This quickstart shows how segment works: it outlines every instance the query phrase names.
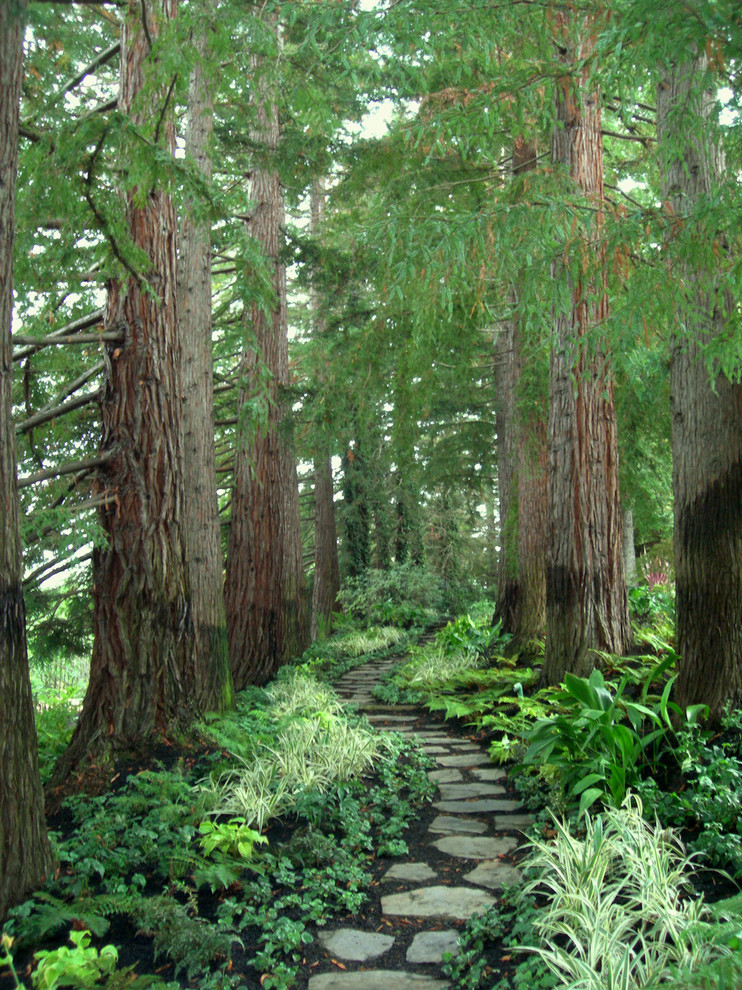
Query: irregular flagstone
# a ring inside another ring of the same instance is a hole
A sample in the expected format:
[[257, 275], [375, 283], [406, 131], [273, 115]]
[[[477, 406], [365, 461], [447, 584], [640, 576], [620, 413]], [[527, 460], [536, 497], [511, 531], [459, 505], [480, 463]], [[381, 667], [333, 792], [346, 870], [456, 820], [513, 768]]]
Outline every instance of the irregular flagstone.
[[418, 889], [404, 893], [396, 893], [382, 897], [382, 914], [387, 916], [424, 917], [457, 920], [467, 920], [473, 913], [496, 903], [494, 898], [480, 890], [469, 887], [457, 887], [438, 885]]
[[520, 805], [517, 801], [493, 798], [484, 798], [467, 801], [455, 800], [442, 800], [434, 803], [433, 807], [440, 811], [450, 813], [473, 814], [485, 813], [506, 812], [517, 809]]
[[447, 756], [442, 756], [438, 757], [436, 762], [445, 767], [472, 767], [485, 765], [490, 763], [489, 757], [483, 753], [474, 753], [468, 754], [463, 753]]
[[481, 834], [487, 832], [487, 825], [483, 822], [473, 819], [469, 819], [457, 816], [438, 815], [434, 820], [430, 826], [428, 831], [449, 834]]
[[455, 929], [430, 932], [418, 932], [407, 951], [406, 956], [407, 961], [411, 963], [437, 963], [441, 961], [444, 953], [449, 953], [455, 956], [459, 953], [458, 938], [458, 933]]
[[336, 929], [319, 934], [319, 940], [323, 947], [342, 960], [364, 962], [376, 958], [389, 950], [395, 942], [394, 936], [380, 934], [354, 929]]
[[504, 779], [506, 777], [506, 773], [504, 770], [495, 768], [473, 768], [471, 771], [472, 776], [481, 781], [495, 781]]
[[397, 723], [414, 723], [417, 719], [417, 717], [413, 715], [395, 715], [384, 713], [372, 713], [367, 716], [370, 721], [394, 722]]
[[453, 768], [445, 769], [429, 771], [427, 775], [429, 779], [438, 783], [454, 783], [463, 782], [463, 775], [460, 770]]
[[368, 970], [352, 972], [341, 972], [337, 971], [319, 974], [310, 978], [308, 982], [308, 990], [442, 990], [449, 986], [449, 982], [422, 975], [390, 970]]
[[518, 846], [518, 841], [514, 838], [505, 836], [495, 837], [459, 835], [452, 835], [434, 841], [432, 845], [442, 852], [459, 858], [483, 860], [491, 860], [501, 855], [514, 851]]
[[494, 859], [494, 861], [484, 861], [478, 864], [474, 870], [466, 874], [464, 878], [470, 882], [495, 890], [518, 883], [521, 878], [521, 870], [506, 864]]
[[428, 744], [424, 744], [423, 748], [425, 752], [431, 755], [442, 754], [448, 753], [450, 751], [445, 747], [440, 745], [434, 744], [432, 745]]
[[438, 877], [436, 873], [427, 863], [421, 862], [405, 863], [396, 864], [387, 871], [381, 879], [385, 881], [399, 880], [403, 881], [422, 882]]
[[534, 822], [533, 816], [525, 813], [511, 814], [496, 815], [494, 826], [495, 830], [501, 830], [516, 829], [521, 830], [531, 826]]
[[439, 789], [441, 799], [446, 800], [459, 800], [463, 799], [505, 794], [506, 792], [502, 786], [484, 783], [473, 783], [451, 784], [440, 782]]
[[482, 749], [479, 746], [471, 742], [454, 739], [451, 743], [452, 746], [460, 750], [473, 751]]

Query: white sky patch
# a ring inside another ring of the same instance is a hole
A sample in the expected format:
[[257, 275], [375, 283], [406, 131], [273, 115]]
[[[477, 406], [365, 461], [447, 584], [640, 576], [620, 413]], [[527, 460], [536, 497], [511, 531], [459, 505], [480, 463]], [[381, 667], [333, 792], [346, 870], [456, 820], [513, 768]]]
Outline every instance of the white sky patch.
[[722, 105], [719, 120], [722, 125], [730, 126], [737, 122], [739, 116], [737, 111], [731, 109], [728, 105], [734, 94], [732, 90], [727, 87], [723, 87], [718, 92], [718, 98]]

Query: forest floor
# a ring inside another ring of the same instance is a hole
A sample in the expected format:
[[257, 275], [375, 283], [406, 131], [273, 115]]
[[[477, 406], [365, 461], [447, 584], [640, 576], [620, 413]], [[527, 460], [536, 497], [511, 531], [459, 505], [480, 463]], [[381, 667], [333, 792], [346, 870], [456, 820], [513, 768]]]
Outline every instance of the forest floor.
[[[0, 988], [108, 986], [110, 990], [156, 988], [167, 990], [415, 990], [503, 988], [546, 990], [560, 983], [537, 953], [520, 951], [539, 942], [539, 920], [554, 902], [543, 883], [532, 887], [534, 846], [558, 836], [559, 824], [542, 810], [545, 804], [565, 815], [564, 794], [545, 776], [509, 773], [492, 760], [517, 758], [506, 742], [523, 734], [513, 719], [492, 729], [497, 704], [514, 707], [515, 684], [525, 683], [521, 703], [538, 719], [545, 706], [536, 691], [538, 670], [512, 669], [501, 657], [453, 676], [442, 644], [461, 635], [484, 636], [467, 615], [454, 623], [384, 645], [334, 658], [330, 647], [280, 671], [274, 683], [244, 692], [234, 713], [199, 724], [187, 739], [165, 741], [107, 774], [107, 788], [98, 795], [73, 794], [49, 820], [60, 860], [55, 876], [13, 915], [10, 930], [19, 982], [0, 963]], [[714, 982], [675, 980], [674, 990], [742, 986], [742, 899], [739, 893], [742, 782], [742, 736], [736, 723], [722, 735], [691, 733], [670, 757], [650, 764], [644, 793], [658, 795], [641, 829], [674, 813], [676, 833], [695, 852], [683, 862], [675, 914], [698, 898], [730, 905], [705, 923], [709, 941], [734, 949], [728, 970], [717, 967]], [[293, 797], [256, 824], [255, 850], [236, 849], [234, 837], [246, 823], [224, 800], [203, 804], [237, 760], [246, 774], [293, 748], [292, 728], [332, 736], [337, 728], [347, 731], [329, 757], [335, 769], [355, 745], [370, 746], [375, 755], [362, 769], [327, 786], [298, 784], [276, 763], [266, 797], [284, 783]], [[89, 954], [114, 946], [119, 958], [113, 975], [74, 982], [69, 942], [83, 936], [91, 940]], [[61, 982], [39, 983], [38, 952], [70, 954], [59, 962]], [[432, 675], [436, 691], [453, 690], [428, 699], [419, 688], [423, 674]], [[204, 832], [229, 839], [215, 851], [204, 846]], [[653, 851], [665, 853], [671, 844], [659, 830]], [[688, 766], [682, 778], [677, 769], [681, 756]], [[294, 691], [294, 708], [280, 708]], [[461, 712], [484, 711], [479, 721]]]

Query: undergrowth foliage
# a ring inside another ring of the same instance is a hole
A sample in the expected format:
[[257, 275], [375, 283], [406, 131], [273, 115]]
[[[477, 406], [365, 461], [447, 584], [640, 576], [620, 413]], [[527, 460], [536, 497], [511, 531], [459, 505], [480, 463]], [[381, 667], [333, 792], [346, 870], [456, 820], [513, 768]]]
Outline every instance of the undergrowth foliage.
[[[110, 986], [178, 988], [194, 981], [205, 990], [242, 984], [237, 970], [252, 972], [266, 990], [291, 986], [312, 926], [326, 924], [335, 914], [357, 911], [366, 897], [368, 858], [405, 853], [404, 828], [433, 791], [425, 770], [431, 765], [420, 749], [399, 734], [376, 734], [364, 719], [346, 716], [333, 690], [301, 669], [284, 668], [272, 685], [243, 692], [233, 715], [203, 720], [198, 740], [168, 767], [131, 773], [117, 791], [96, 796], [76, 795], [66, 799], [53, 837], [60, 866], [58, 875], [13, 912], [5, 931], [1, 963], [12, 973], [13, 958], [25, 960], [20, 976], [34, 968], [30, 955], [42, 945], [58, 946], [51, 962], [42, 963], [58, 982], [33, 984], [41, 986]], [[151, 938], [153, 966], [169, 975], [133, 971], [125, 952], [137, 934]], [[281, 842], [274, 845], [273, 826], [280, 815]]]

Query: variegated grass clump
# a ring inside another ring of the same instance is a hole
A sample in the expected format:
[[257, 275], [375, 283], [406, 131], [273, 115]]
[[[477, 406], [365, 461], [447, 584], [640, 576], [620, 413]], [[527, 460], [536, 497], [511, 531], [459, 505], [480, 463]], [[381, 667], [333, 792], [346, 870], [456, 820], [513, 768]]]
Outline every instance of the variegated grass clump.
[[396, 643], [406, 639], [407, 635], [404, 630], [393, 626], [372, 626], [363, 631], [352, 630], [337, 636], [333, 640], [336, 652], [346, 656], [357, 657], [389, 648]]
[[584, 816], [585, 837], [577, 838], [566, 823], [555, 821], [556, 841], [531, 840], [530, 866], [537, 876], [526, 886], [525, 893], [547, 893], [548, 905], [534, 923], [542, 944], [528, 949], [537, 953], [569, 990], [650, 990], [679, 969], [691, 971], [727, 949], [711, 944], [703, 898], [688, 898], [687, 872], [691, 859], [672, 830], [649, 824], [642, 817], [640, 800], [629, 794], [620, 809], [610, 809], [596, 817]]
[[447, 652], [443, 647], [429, 646], [419, 652], [403, 667], [399, 671], [397, 676], [403, 678], [409, 686], [417, 686], [449, 680], [465, 672], [483, 667], [486, 660], [480, 655], [462, 650], [451, 653]]
[[345, 781], [370, 771], [379, 755], [380, 737], [367, 725], [352, 723], [343, 715], [341, 703], [331, 688], [299, 672], [289, 671], [265, 690], [272, 705], [269, 710], [274, 720], [274, 729], [246, 755], [237, 755], [239, 764], [203, 782], [203, 799], [209, 815], [243, 816], [246, 825], [261, 830], [269, 820], [286, 812], [294, 805], [299, 794], [310, 789], [325, 791], [337, 781]]
[[266, 689], [272, 713], [277, 718], [305, 714], [326, 713], [337, 714], [342, 711], [342, 704], [337, 695], [330, 686], [303, 672], [291, 667], [285, 667], [280, 670], [279, 675]]

